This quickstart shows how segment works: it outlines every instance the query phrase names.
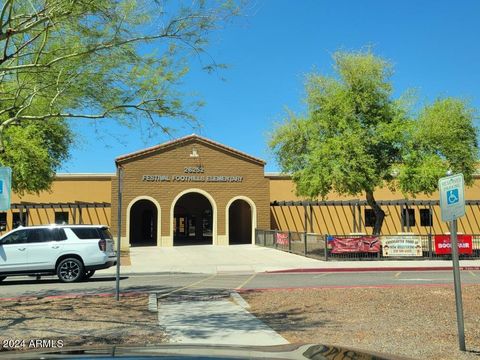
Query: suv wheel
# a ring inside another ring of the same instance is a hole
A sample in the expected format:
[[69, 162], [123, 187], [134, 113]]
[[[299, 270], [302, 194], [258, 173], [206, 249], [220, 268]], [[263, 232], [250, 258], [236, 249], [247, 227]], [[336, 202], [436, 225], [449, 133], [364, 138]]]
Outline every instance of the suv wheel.
[[7, 276], [0, 276], [0, 282], [4, 280], [6, 277]]
[[84, 278], [87, 279], [91, 278], [95, 273], [95, 270], [87, 270], [86, 272], [85, 270]]
[[57, 275], [62, 282], [73, 282], [78, 281], [82, 279], [84, 274], [84, 267], [81, 261], [75, 258], [68, 258], [61, 260], [57, 267]]

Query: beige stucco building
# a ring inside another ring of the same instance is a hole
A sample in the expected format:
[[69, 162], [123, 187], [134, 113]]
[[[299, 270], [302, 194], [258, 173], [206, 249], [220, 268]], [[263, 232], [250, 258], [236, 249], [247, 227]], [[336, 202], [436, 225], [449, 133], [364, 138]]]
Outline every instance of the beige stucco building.
[[[357, 199], [341, 197], [331, 193], [326, 202], [308, 202], [296, 196], [294, 184], [288, 176], [264, 173], [265, 161], [197, 135], [191, 135], [173, 141], [118, 157], [115, 161], [122, 173], [121, 220], [122, 247], [149, 245], [165, 247], [189, 244], [229, 245], [254, 242], [255, 229], [275, 229], [326, 234], [370, 233], [372, 228], [372, 212], [361, 197]], [[116, 174], [58, 174], [50, 191], [36, 195], [12, 196], [12, 210], [0, 214], [0, 228], [5, 232], [20, 224], [29, 225], [59, 223], [107, 224], [116, 235], [118, 224], [118, 179]], [[441, 221], [438, 205], [438, 194], [407, 200], [401, 194], [381, 189], [374, 194], [386, 212], [383, 234], [395, 234], [402, 232], [423, 234], [448, 232], [448, 225]], [[466, 189], [467, 215], [459, 220], [459, 232], [480, 235], [480, 207], [477, 201], [480, 197], [480, 182], [478, 178], [472, 187]]]
[[[216, 245], [227, 245], [233, 243], [252, 243], [255, 227], [266, 228], [270, 227], [269, 202], [269, 181], [264, 175], [264, 161], [204, 138], [193, 135], [117, 158], [115, 163], [122, 168], [122, 220], [122, 238], [125, 243], [134, 244], [138, 239], [142, 242], [162, 246], [169, 246], [193, 243], [206, 243]], [[112, 228], [117, 229], [118, 189], [118, 182], [113, 180], [111, 189], [112, 207]], [[149, 229], [146, 229], [144, 223], [148, 223]]]

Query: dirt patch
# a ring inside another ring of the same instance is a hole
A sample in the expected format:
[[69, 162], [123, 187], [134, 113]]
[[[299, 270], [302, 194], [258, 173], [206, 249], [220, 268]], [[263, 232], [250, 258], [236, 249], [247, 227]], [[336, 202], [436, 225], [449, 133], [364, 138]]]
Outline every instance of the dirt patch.
[[119, 344], [144, 345], [157, 344], [167, 341], [165, 336], [158, 324], [157, 314], [147, 311], [148, 295], [136, 295], [122, 298], [117, 303], [113, 297], [99, 297], [91, 296], [74, 298], [58, 299], [46, 298], [42, 299], [15, 301], [4, 301], [0, 303], [0, 351], [10, 350], [9, 347], [14, 347], [20, 350], [28, 350], [32, 348], [31, 340], [43, 340], [54, 344], [66, 346], [101, 345]]
[[372, 288], [288, 290], [256, 292], [249, 292], [241, 294], [251, 306], [250, 311], [265, 322], [291, 342], [319, 343], [344, 346], [386, 353], [420, 359], [480, 359], [480, 285], [463, 287], [463, 297], [467, 353], [458, 351], [458, 344], [454, 294], [453, 287], [405, 287], [378, 289]]

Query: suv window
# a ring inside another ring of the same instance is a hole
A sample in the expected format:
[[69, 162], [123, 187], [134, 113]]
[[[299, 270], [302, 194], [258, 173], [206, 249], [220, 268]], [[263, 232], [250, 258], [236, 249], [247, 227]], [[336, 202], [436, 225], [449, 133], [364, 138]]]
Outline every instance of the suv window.
[[97, 228], [88, 228], [72, 227], [71, 229], [79, 239], [98, 239], [101, 237]]
[[62, 228], [57, 228], [59, 229], [55, 229], [56, 235], [57, 236], [56, 239], [58, 241], [62, 241], [67, 239], [67, 236], [64, 229]]
[[103, 238], [104, 239], [113, 239], [113, 238], [109, 230], [107, 229], [109, 228], [101, 228], [100, 231]]
[[66, 240], [66, 235], [63, 229], [51, 228], [41, 228], [37, 229], [27, 229], [28, 235], [28, 243], [48, 242], [53, 241]]
[[1, 243], [4, 244], [19, 244], [26, 243], [27, 241], [27, 231], [25, 230], [19, 230], [15, 232], [8, 235], [2, 239]]
[[27, 229], [28, 238], [28, 240], [27, 238], [28, 243], [33, 243], [46, 242], [53, 241], [53, 235], [51, 230], [47, 229], [29, 229], [28, 231]]

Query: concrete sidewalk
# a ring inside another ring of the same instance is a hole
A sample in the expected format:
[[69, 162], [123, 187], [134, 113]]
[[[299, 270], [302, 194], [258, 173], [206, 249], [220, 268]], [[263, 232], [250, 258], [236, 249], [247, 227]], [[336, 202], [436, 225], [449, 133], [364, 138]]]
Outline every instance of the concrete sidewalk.
[[[250, 273], [284, 271], [317, 271], [321, 272], [328, 271], [351, 271], [426, 270], [451, 270], [452, 262], [448, 260], [395, 260], [373, 261], [338, 261], [332, 260], [326, 261], [318, 260], [284, 252], [279, 250], [252, 245], [218, 246], [205, 245], [201, 246], [184, 246], [168, 248], [152, 247], [135, 247], [130, 250], [131, 266], [122, 266], [121, 274], [164, 273], [204, 273], [208, 274], [227, 273]], [[480, 269], [480, 260], [460, 260], [460, 266], [469, 269]], [[116, 269], [113, 267], [106, 270], [101, 270], [100, 274], [114, 274]]]
[[240, 306], [226, 299], [224, 300], [202, 301], [184, 301], [159, 304], [158, 315], [159, 323], [165, 331], [171, 343], [233, 345], [278, 345], [287, 344], [289, 342], [256, 317]]

